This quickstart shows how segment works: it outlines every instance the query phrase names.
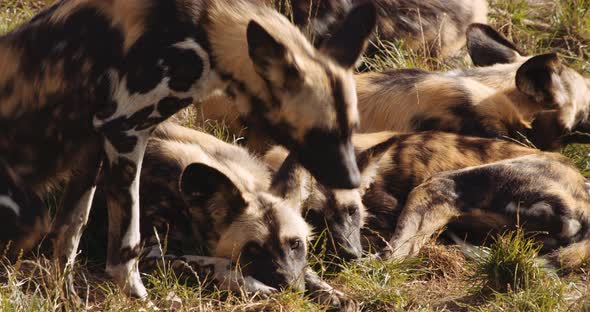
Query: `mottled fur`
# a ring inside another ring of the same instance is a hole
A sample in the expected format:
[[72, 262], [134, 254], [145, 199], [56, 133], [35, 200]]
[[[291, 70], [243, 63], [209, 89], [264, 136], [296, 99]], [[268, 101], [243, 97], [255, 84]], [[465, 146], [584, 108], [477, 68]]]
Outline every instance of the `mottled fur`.
[[107, 271], [127, 294], [143, 298], [147, 295], [136, 267], [139, 250], [139, 175], [148, 138], [157, 125], [192, 102], [221, 89], [234, 98], [241, 116], [273, 134], [274, 138], [297, 153], [301, 161], [320, 179], [333, 186], [355, 187], [359, 179], [349, 138], [358, 120], [351, 68], [366, 45], [366, 39], [374, 26], [375, 10], [371, 5], [362, 5], [352, 11], [340, 30], [318, 49], [314, 48], [294, 25], [274, 10], [247, 0], [228, 1], [224, 0], [62, 0], [45, 9], [23, 25], [0, 37], [0, 159], [14, 173], [25, 193], [43, 194], [46, 186], [68, 177], [69, 183], [55, 226], [54, 254], [64, 266], [73, 264], [82, 231], [87, 220], [99, 174], [104, 176], [109, 213], [109, 239]]
[[[365, 224], [367, 213], [362, 201], [362, 197], [377, 174], [375, 163], [377, 161], [370, 155], [360, 153], [357, 157], [359, 168], [361, 172], [361, 187], [350, 190], [335, 189], [324, 186], [316, 180], [304, 169], [298, 165], [293, 157], [288, 155], [288, 151], [283, 148], [275, 146], [264, 155], [264, 160], [275, 172], [275, 188], [281, 191], [283, 195], [292, 202], [301, 206], [301, 212], [308, 223], [312, 225], [318, 237], [327, 238], [327, 256], [337, 256], [344, 259], [354, 259], [362, 256], [362, 250], [360, 230]], [[314, 241], [313, 245], [321, 249], [323, 245]]]
[[[486, 67], [462, 68], [444, 72], [431, 72], [414, 69], [403, 69], [380, 72], [363, 73], [355, 75], [360, 118], [360, 132], [371, 132], [389, 130], [403, 132], [426, 131], [430, 130], [451, 132], [466, 135], [494, 138], [506, 138], [523, 142], [544, 150], [552, 150], [569, 143], [589, 141], [590, 80], [565, 65], [554, 54], [546, 54], [529, 57], [522, 56], [517, 48], [504, 37], [488, 26], [477, 24], [471, 26], [468, 33], [470, 54], [475, 63]], [[259, 133], [242, 123], [235, 112], [229, 109], [219, 110], [216, 103], [229, 101], [221, 96], [205, 100], [202, 104], [205, 118], [228, 120], [231, 128], [244, 134], [248, 146], [257, 151], [263, 152], [269, 148], [271, 140], [266, 133]]]
[[[400, 40], [404, 42], [404, 46], [415, 51], [422, 51], [431, 56], [447, 57], [457, 53], [465, 44], [465, 33], [468, 25], [472, 23], [486, 23], [488, 7], [486, 1], [480, 0], [433, 0], [429, 1], [411, 0], [371, 0], [378, 7], [378, 24], [376, 36], [383, 40], [393, 41]], [[366, 0], [292, 0], [290, 6], [285, 5], [285, 1], [276, 1], [280, 10], [288, 12], [292, 11], [294, 23], [309, 33], [316, 42], [320, 42], [331, 35], [334, 28], [351, 7]]]
[[[536, 234], [532, 236], [543, 243], [544, 252], [555, 251], [548, 256], [557, 264], [569, 269], [577, 267], [588, 260], [590, 255], [590, 197], [586, 181], [568, 159], [556, 154], [533, 154], [480, 166], [466, 168], [461, 170], [444, 172], [433, 176], [418, 186], [408, 195], [406, 203], [402, 210], [394, 233], [388, 248], [392, 257], [416, 256], [422, 246], [436, 232], [453, 221], [471, 230], [480, 231], [497, 231], [519, 227]], [[490, 228], [478, 228], [471, 223], [461, 224], [461, 217], [467, 217], [464, 222], [475, 215], [482, 219], [493, 219], [496, 223]]]
[[[169, 123], [159, 125], [148, 145], [142, 171], [141, 196], [142, 234], [149, 247], [147, 261], [160, 259], [161, 255], [154, 228], [161, 238], [168, 238], [165, 258], [188, 263], [200, 274], [209, 273], [221, 286], [237, 291], [243, 290], [267, 293], [276, 289], [289, 287], [300, 289], [304, 286], [318, 291], [331, 292], [341, 304], [350, 304], [342, 294], [315, 280], [306, 263], [307, 243], [312, 231], [301, 216], [298, 204], [277, 196], [268, 167], [241, 147], [223, 142], [210, 135]], [[245, 276], [236, 275], [236, 265]]]
[[6, 244], [0, 247], [11, 257], [16, 256], [23, 250], [30, 250], [42, 237], [48, 231], [50, 223], [48, 212], [40, 198], [35, 194], [29, 191], [21, 185], [18, 179], [5, 164], [0, 163], [0, 216], [5, 222], [0, 230], [0, 241]]
[[571, 136], [574, 131], [587, 132], [590, 107], [590, 81], [562, 63], [557, 56], [550, 54], [528, 57], [522, 56], [514, 45], [488, 26], [476, 24], [471, 26], [468, 32], [470, 54], [476, 64], [488, 65], [484, 67], [458, 69], [447, 72], [430, 72], [406, 69], [377, 73], [360, 74], [356, 76], [362, 132], [389, 130], [398, 131], [417, 131], [434, 130], [486, 137], [508, 137], [518, 140], [528, 139], [536, 146], [543, 149], [554, 149], [564, 144], [588, 138]]
[[[436, 231], [448, 224], [451, 229], [457, 228], [479, 237], [486, 233], [512, 227], [518, 222], [522, 228], [532, 231], [548, 231], [547, 235], [539, 236], [546, 250], [554, 250], [561, 247], [567, 248], [552, 254], [565, 266], [580, 263], [588, 252], [583, 247], [590, 236], [590, 195], [587, 189], [586, 181], [567, 158], [559, 154], [544, 152], [501, 140], [460, 136], [455, 134], [439, 132], [423, 132], [410, 134], [378, 133], [356, 135], [353, 139], [354, 145], [365, 153], [384, 154], [377, 159], [377, 175], [372, 185], [364, 193], [363, 202], [368, 212], [367, 233], [377, 233], [379, 237], [372, 235], [371, 243], [383, 246], [382, 238], [388, 238], [394, 233], [388, 248], [393, 256], [415, 255], [426, 240]], [[468, 223], [475, 215], [480, 220], [490, 220], [491, 222]], [[583, 254], [583, 258], [575, 259], [574, 249]], [[487, 223], [486, 227], [477, 226]]]
[[[305, 201], [304, 207], [323, 217], [319, 223], [338, 230], [330, 232], [333, 241], [340, 242], [353, 235], [360, 235], [362, 225], [365, 250], [386, 249], [388, 255], [401, 256], [415, 255], [425, 241], [436, 231], [446, 225], [457, 234], [464, 234], [473, 242], [480, 242], [491, 233], [519, 226], [531, 231], [545, 231], [549, 234], [537, 236], [543, 243], [546, 251], [565, 248], [550, 255], [566, 268], [578, 264], [590, 255], [588, 248], [590, 201], [586, 181], [566, 157], [553, 153], [544, 152], [502, 140], [462, 136], [443, 132], [427, 132], [408, 134], [382, 132], [353, 135], [359, 168], [364, 168], [362, 188], [346, 191], [362, 198], [362, 202], [352, 201], [348, 202], [329, 200], [332, 189], [324, 188], [295, 166], [291, 170], [291, 179], [308, 179], [307, 187], [298, 193]], [[364, 220], [360, 226], [334, 215], [332, 211], [346, 211], [351, 203], [355, 204]], [[274, 149], [264, 158], [275, 168], [286, 152]], [[346, 259], [348, 245], [342, 244], [336, 247]], [[337, 229], [347, 224], [347, 232]], [[386, 241], [395, 233], [390, 243]]]

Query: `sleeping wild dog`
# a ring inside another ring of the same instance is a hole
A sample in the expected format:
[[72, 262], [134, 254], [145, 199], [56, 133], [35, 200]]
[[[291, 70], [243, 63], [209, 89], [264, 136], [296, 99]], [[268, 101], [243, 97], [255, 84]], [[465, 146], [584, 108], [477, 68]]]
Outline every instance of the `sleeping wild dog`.
[[141, 232], [147, 245], [147, 262], [162, 258], [160, 243], [154, 233], [154, 227], [161, 238], [167, 237], [165, 258], [175, 261], [175, 266], [185, 263], [202, 275], [208, 274], [223, 287], [235, 291], [259, 292], [265, 294], [275, 291], [280, 288], [307, 289], [327, 302], [345, 309], [351, 304], [342, 294], [321, 281], [307, 265], [307, 245], [311, 230], [301, 215], [299, 205], [278, 195], [272, 182], [269, 168], [261, 161], [239, 146], [223, 142], [210, 135], [170, 123], [163, 123], [157, 128], [148, 144], [141, 174], [140, 196], [141, 200]]
[[362, 132], [370, 132], [388, 130], [404, 132], [433, 130], [485, 137], [508, 137], [522, 141], [528, 140], [540, 149], [555, 149], [563, 144], [588, 141], [588, 135], [576, 135], [578, 131], [587, 133], [590, 128], [588, 121], [590, 110], [590, 79], [584, 77], [561, 62], [556, 54], [545, 54], [528, 57], [521, 54], [516, 46], [487, 25], [475, 24], [470, 26], [467, 34], [469, 54], [476, 65], [484, 67], [463, 68], [446, 72], [430, 72], [413, 69], [404, 69], [375, 73], [363, 73], [356, 76]]
[[[423, 244], [433, 233], [446, 225], [452, 230], [466, 231], [470, 241], [481, 242], [490, 233], [520, 225], [527, 230], [546, 234], [534, 236], [543, 242], [545, 251], [549, 251], [564, 247], [553, 254], [553, 259], [565, 267], [575, 267], [590, 256], [589, 231], [590, 197], [585, 180], [567, 158], [555, 153], [544, 152], [502, 140], [462, 136], [443, 132], [426, 132], [406, 134], [382, 132], [352, 136], [357, 152], [357, 162], [363, 173], [361, 188], [347, 192], [363, 198], [355, 207], [366, 220], [361, 233], [362, 222], [353, 222], [333, 213], [334, 198], [314, 204], [336, 242], [354, 243], [355, 248], [386, 248], [382, 255], [404, 256], [415, 255]], [[319, 191], [323, 194], [333, 191], [314, 184], [309, 184], [303, 195]], [[269, 152], [274, 160], [280, 153], [284, 158], [287, 152], [273, 149]], [[286, 175], [302, 169], [293, 165]], [[342, 244], [341, 250], [351, 249], [350, 245]], [[361, 241], [348, 239], [362, 235]], [[393, 237], [389, 243], [382, 238]]]
[[[393, 41], [401, 40], [406, 48], [416, 51], [420, 50], [431, 56], [446, 57], [455, 55], [465, 44], [465, 33], [468, 25], [472, 23], [487, 23], [488, 6], [486, 0], [432, 0], [428, 1], [412, 0], [373, 0], [371, 1], [378, 9], [378, 19], [376, 37], [382, 40]], [[341, 19], [353, 6], [367, 0], [291, 0], [289, 5], [283, 0], [277, 3], [278, 9], [288, 15], [292, 14], [294, 22], [318, 44], [331, 35]]]
[[[387, 252], [393, 258], [415, 256], [423, 245], [436, 232], [457, 218], [459, 223], [477, 218], [494, 218], [496, 223], [493, 231], [501, 227], [512, 228], [518, 226], [535, 233], [534, 238], [542, 241], [543, 251], [555, 251], [548, 256], [554, 263], [568, 269], [577, 267], [590, 259], [590, 198], [588, 186], [584, 178], [564, 155], [544, 153], [546, 154], [533, 154], [454, 171], [447, 171], [433, 176], [412, 190], [408, 196], [399, 218]], [[468, 223], [467, 228], [482, 231]]]
[[274, 10], [246, 0], [62, 0], [42, 11], [25, 24], [0, 37], [0, 159], [14, 174], [26, 193], [40, 193], [60, 179], [71, 177], [55, 226], [54, 256], [64, 265], [73, 263], [81, 234], [87, 219], [99, 173], [105, 176], [108, 200], [109, 220], [107, 271], [126, 293], [143, 299], [147, 294], [136, 267], [140, 244], [139, 221], [139, 174], [148, 137], [156, 125], [191, 103], [217, 90], [224, 90], [235, 99], [240, 115], [272, 133], [275, 139], [297, 153], [299, 159], [319, 179], [330, 185], [348, 188], [358, 185], [359, 175], [349, 137], [357, 123], [356, 98], [351, 69], [364, 48], [375, 23], [375, 8], [369, 4], [356, 7], [344, 20], [340, 29], [318, 49], [314, 48], [294, 25]]

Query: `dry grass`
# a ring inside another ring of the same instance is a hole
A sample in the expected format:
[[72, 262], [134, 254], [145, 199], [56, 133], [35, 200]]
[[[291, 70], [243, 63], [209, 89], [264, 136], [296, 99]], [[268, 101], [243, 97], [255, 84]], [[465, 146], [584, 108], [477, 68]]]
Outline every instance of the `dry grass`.
[[[587, 270], [581, 270], [560, 278], [538, 266], [537, 250], [534, 244], [518, 234], [508, 234], [480, 252], [478, 257], [466, 259], [458, 247], [429, 244], [422, 251], [418, 259], [401, 262], [388, 262], [365, 260], [352, 264], [341, 264], [340, 273], [330, 273], [318, 264], [325, 278], [357, 300], [365, 311], [590, 311], [589, 275]], [[81, 258], [75, 272], [77, 289], [83, 303], [78, 307], [68, 300], [64, 292], [65, 272], [56, 272], [51, 262], [41, 257], [32, 257], [32, 260], [21, 259], [15, 263], [0, 261], [0, 310], [5, 311], [44, 311], [85, 309], [99, 311], [175, 310], [190, 311], [320, 311], [325, 309], [297, 293], [285, 292], [266, 298], [259, 298], [217, 290], [206, 281], [190, 284], [166, 268], [143, 276], [150, 293], [150, 302], [141, 302], [125, 298], [105, 276], [101, 259]], [[590, 40], [590, 0], [491, 0], [492, 8], [491, 23], [530, 54], [557, 50], [569, 64], [589, 75], [590, 71], [588, 55]], [[374, 70], [409, 67], [437, 70], [445, 70], [457, 65], [467, 65], [468, 61], [461, 59], [448, 63], [407, 52], [401, 42], [374, 42], [383, 52], [365, 61], [365, 67]], [[45, 1], [18, 0], [0, 0], [0, 34], [29, 19], [43, 5]], [[229, 132], [222, 121], [203, 121], [198, 108], [190, 108], [179, 118], [185, 125], [210, 132], [227, 141], [236, 141], [241, 136]], [[590, 164], [587, 145], [568, 146], [563, 152], [572, 158], [585, 175], [590, 175]], [[52, 194], [46, 198], [48, 205], [55, 208], [59, 195]], [[85, 248], [96, 248], [88, 243]]]

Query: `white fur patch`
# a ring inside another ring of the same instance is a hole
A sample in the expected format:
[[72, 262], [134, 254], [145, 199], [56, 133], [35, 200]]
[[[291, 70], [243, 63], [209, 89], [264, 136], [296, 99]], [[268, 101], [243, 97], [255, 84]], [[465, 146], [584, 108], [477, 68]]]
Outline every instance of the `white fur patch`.
[[517, 209], [519, 209], [519, 207], [516, 203], [512, 202], [511, 202], [507, 204], [505, 208], [506, 211], [512, 213], [516, 213]]
[[572, 218], [562, 218], [563, 225], [562, 228], [562, 236], [565, 237], [571, 237], [578, 233], [582, 227], [581, 223], [577, 220]]
[[525, 211], [527, 215], [534, 216], [550, 216], [554, 215], [554, 212], [550, 204], [549, 204], [545, 202], [541, 201], [531, 205], [531, 207]]
[[0, 196], [0, 206], [3, 206], [9, 208], [18, 216], [20, 216], [20, 208], [18, 204], [11, 198], [7, 196]]
[[152, 246], [151, 246], [148, 253], [145, 257], [148, 259], [153, 258], [159, 258], [163, 257], [160, 246], [156, 245]]
[[550, 204], [545, 202], [541, 201], [536, 203], [535, 203], [529, 207], [525, 207], [521, 205], [514, 202], [510, 202], [510, 203], [506, 205], [505, 209], [507, 212], [514, 213], [518, 212], [524, 214], [528, 216], [536, 216], [534, 217], [543, 216], [551, 216], [555, 214]]

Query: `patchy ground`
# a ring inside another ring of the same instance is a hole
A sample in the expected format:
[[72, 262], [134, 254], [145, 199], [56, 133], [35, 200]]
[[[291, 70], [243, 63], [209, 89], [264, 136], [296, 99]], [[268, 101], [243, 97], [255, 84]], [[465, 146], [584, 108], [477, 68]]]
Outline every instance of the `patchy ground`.
[[[324, 271], [324, 276], [360, 303], [364, 311], [590, 311], [589, 278], [590, 266], [565, 275], [543, 266], [542, 258], [537, 257], [538, 247], [518, 232], [505, 234], [487, 248], [473, 250], [431, 243], [425, 247], [419, 259], [389, 263], [368, 260], [353, 264], [342, 265], [340, 273], [334, 274]], [[206, 280], [191, 286], [165, 268], [144, 278], [150, 292], [150, 301], [146, 303], [126, 299], [105, 276], [101, 257], [104, 239], [95, 234], [85, 238], [82, 247], [85, 251], [76, 270], [76, 282], [83, 306], [75, 306], [62, 290], [64, 283], [63, 272], [56, 272], [48, 260], [33, 258], [22, 259], [14, 263], [3, 262], [0, 271], [0, 308], [4, 311], [41, 311], [85, 309], [92, 310], [131, 311], [161, 309], [206, 311], [307, 311], [324, 309], [297, 293], [285, 292], [264, 299], [223, 292], [210, 287]], [[491, 23], [527, 52], [536, 53], [557, 50], [569, 64], [590, 76], [590, 0], [491, 0]], [[429, 69], [447, 69], [458, 64], [470, 64], [463, 59], [444, 63], [407, 52], [401, 43], [379, 42], [383, 52], [365, 63], [375, 70], [391, 68], [414, 67]], [[5, 32], [31, 17], [34, 13], [45, 5], [45, 1], [13, 0], [0, 0], [0, 33]], [[183, 113], [183, 119], [187, 125], [204, 129], [226, 140], [236, 138], [219, 122], [199, 120], [198, 107]], [[584, 175], [590, 175], [590, 161], [588, 146], [577, 145], [568, 147], [562, 151], [574, 160]], [[47, 195], [47, 204], [54, 207], [59, 200], [59, 191]], [[317, 263], [317, 267], [322, 271], [322, 263]]]

